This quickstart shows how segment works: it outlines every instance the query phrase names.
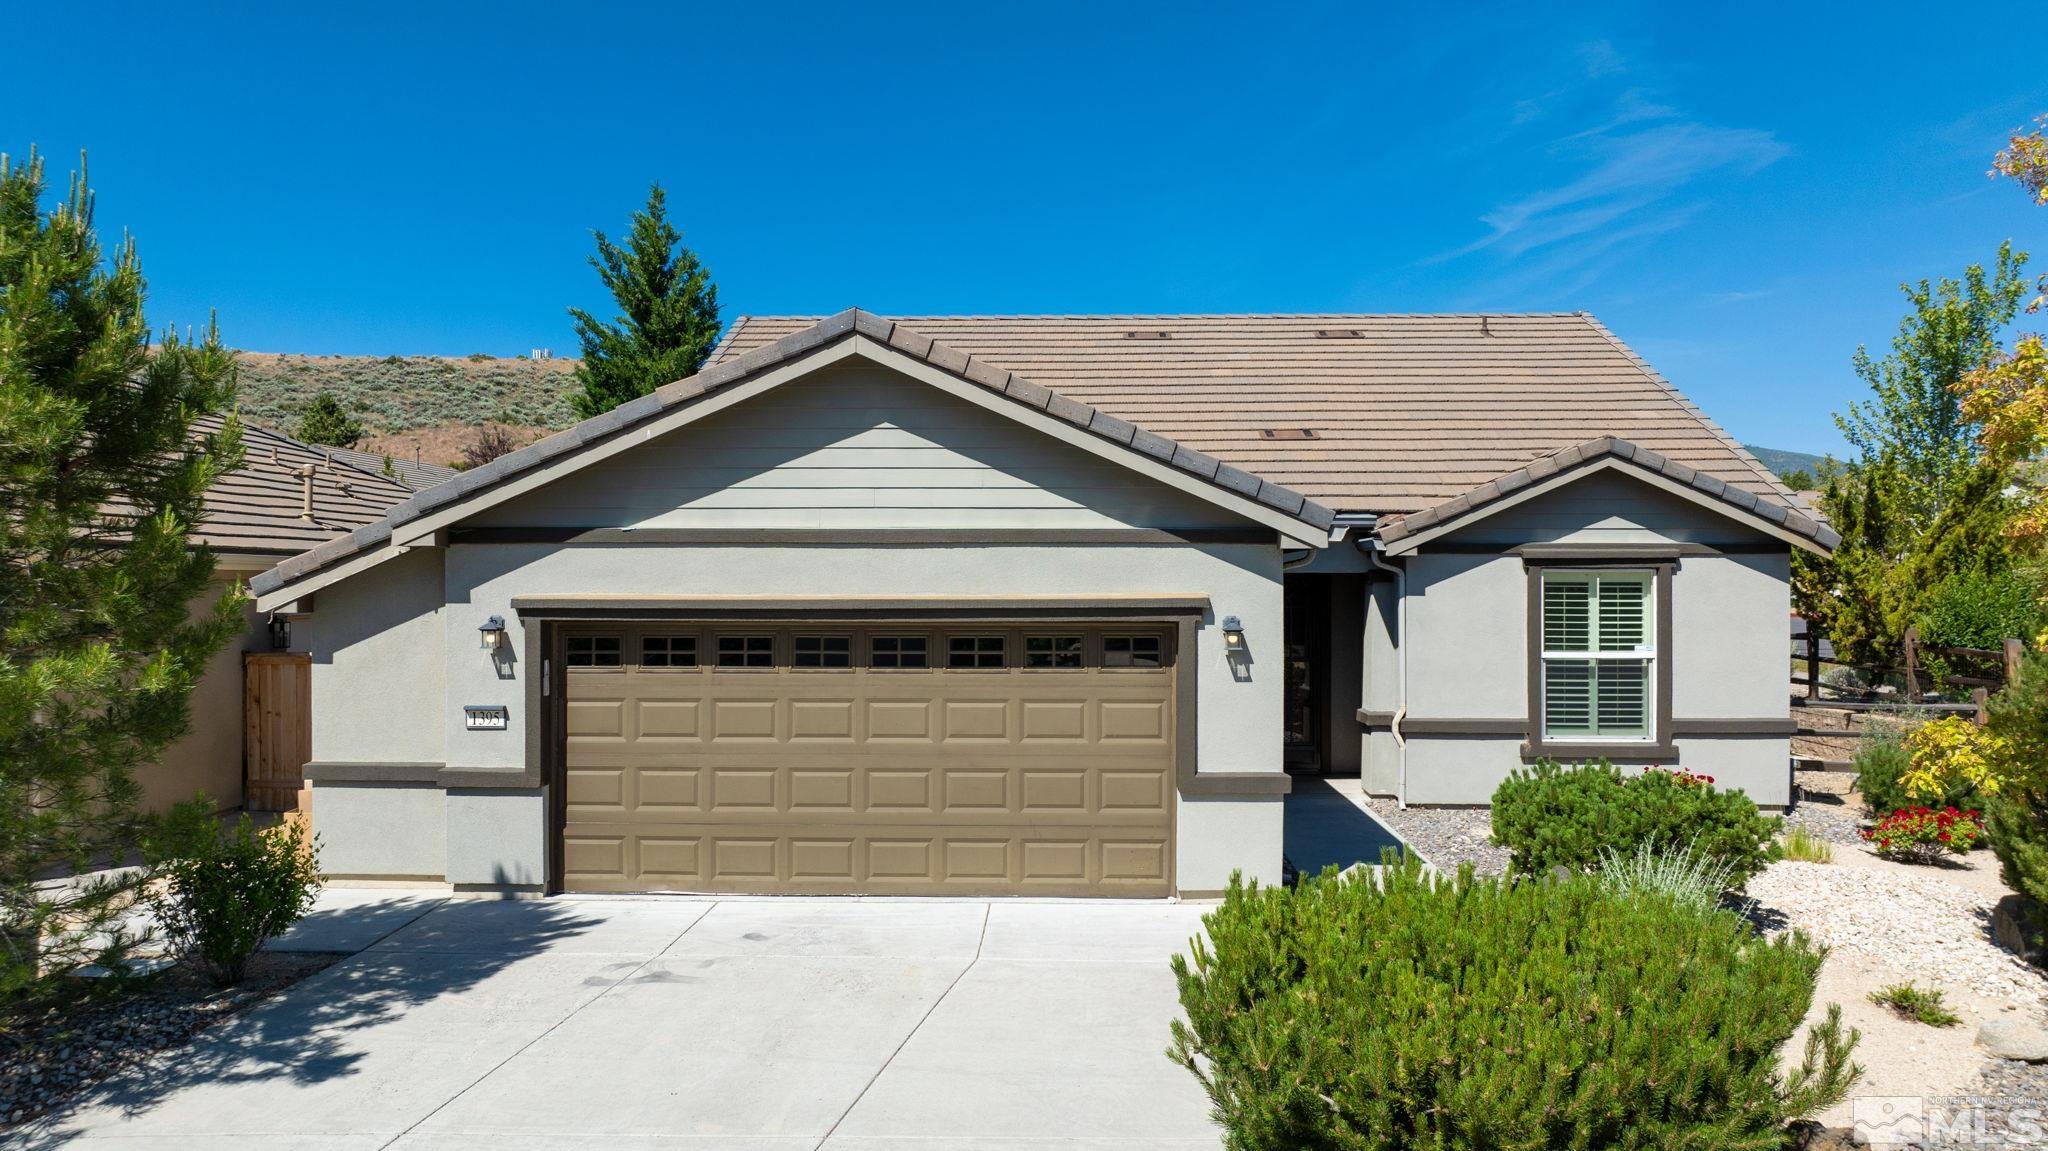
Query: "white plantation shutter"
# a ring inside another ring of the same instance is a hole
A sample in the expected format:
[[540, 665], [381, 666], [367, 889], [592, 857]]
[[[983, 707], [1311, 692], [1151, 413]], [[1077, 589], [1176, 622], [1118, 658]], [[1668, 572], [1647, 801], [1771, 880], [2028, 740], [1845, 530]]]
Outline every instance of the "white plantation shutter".
[[1552, 741], [1576, 739], [1648, 739], [1651, 735], [1651, 673], [1656, 655], [1650, 573], [1549, 571], [1542, 574], [1542, 681], [1544, 738]]

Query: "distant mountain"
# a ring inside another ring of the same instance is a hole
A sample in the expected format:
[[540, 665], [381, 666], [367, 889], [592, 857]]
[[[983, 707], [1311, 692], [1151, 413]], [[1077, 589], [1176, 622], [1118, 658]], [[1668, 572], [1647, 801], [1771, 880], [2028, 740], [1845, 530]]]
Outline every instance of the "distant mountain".
[[1781, 475], [1789, 471], [1804, 470], [1817, 475], [1820, 467], [1829, 457], [1810, 453], [1745, 444], [1744, 448], [1756, 457], [1775, 473]]

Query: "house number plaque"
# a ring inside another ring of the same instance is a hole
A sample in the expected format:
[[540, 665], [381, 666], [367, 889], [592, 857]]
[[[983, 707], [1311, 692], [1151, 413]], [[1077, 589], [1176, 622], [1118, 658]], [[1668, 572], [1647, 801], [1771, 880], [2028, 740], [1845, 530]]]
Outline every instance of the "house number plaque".
[[509, 726], [509, 709], [504, 705], [464, 705], [465, 726], [467, 730], [506, 730]]

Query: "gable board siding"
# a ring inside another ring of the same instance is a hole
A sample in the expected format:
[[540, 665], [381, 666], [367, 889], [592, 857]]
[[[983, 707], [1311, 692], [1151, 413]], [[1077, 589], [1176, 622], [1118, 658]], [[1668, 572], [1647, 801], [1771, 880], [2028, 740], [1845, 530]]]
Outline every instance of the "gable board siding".
[[1242, 525], [1221, 509], [885, 369], [860, 367], [819, 373], [658, 439], [465, 521], [479, 526], [680, 528], [1009, 529], [1180, 528]]
[[1497, 542], [1505, 546], [1532, 543], [1692, 543], [1712, 545], [1760, 541], [1772, 538], [1743, 524], [1646, 483], [1615, 472], [1597, 472], [1529, 501], [1486, 517], [1446, 537], [1465, 543]]

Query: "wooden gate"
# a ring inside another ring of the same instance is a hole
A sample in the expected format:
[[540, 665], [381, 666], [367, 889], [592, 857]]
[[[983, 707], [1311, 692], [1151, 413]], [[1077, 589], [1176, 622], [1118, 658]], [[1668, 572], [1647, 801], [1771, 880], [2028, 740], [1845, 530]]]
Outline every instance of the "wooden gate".
[[303, 781], [303, 767], [310, 759], [310, 653], [293, 652], [251, 652], [245, 654], [245, 766], [244, 809], [269, 812], [297, 810]]

